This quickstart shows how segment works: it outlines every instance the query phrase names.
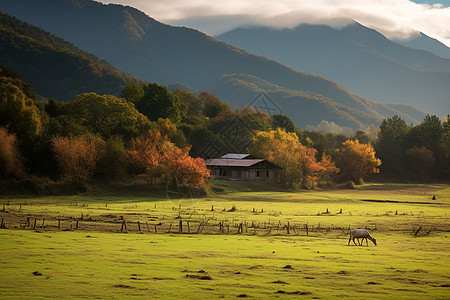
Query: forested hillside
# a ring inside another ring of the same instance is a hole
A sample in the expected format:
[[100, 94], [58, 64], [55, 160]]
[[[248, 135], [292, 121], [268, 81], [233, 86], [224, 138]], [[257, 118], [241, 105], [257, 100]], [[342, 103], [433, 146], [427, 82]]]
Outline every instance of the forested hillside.
[[6, 14], [0, 13], [0, 65], [11, 68], [24, 75], [24, 79], [32, 84], [37, 94], [46, 97], [53, 97], [60, 100], [71, 101], [78, 94], [85, 92], [95, 92], [101, 94], [108, 94], [119, 95], [124, 86], [130, 82], [139, 83], [143, 81], [117, 70], [109, 64], [63, 40], [36, 27], [32, 26]]

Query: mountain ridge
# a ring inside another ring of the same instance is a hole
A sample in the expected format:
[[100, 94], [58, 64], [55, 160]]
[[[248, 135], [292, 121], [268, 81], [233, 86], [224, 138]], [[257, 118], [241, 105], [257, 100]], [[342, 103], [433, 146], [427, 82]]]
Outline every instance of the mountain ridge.
[[340, 29], [335, 29], [325, 25], [310, 25], [304, 24], [292, 29], [277, 29], [265, 27], [251, 27], [235, 29], [216, 38], [234, 44], [247, 50], [277, 60], [294, 68], [317, 74], [338, 82], [358, 94], [375, 101], [387, 103], [402, 103], [411, 104], [429, 112], [439, 114], [450, 109], [448, 102], [450, 75], [450, 60], [438, 57], [426, 51], [413, 49], [394, 43], [376, 31], [356, 23]]
[[[320, 121], [315, 124], [313, 120], [325, 120], [323, 112], [333, 116], [331, 120], [338, 123], [342, 126], [354, 128], [366, 128], [372, 124], [380, 123], [383, 118], [397, 114], [403, 118], [409, 123], [418, 123], [424, 116], [424, 114], [411, 106], [406, 107], [414, 117], [401, 111], [396, 103], [392, 105], [367, 101], [364, 110], [359, 110], [336, 102], [322, 95], [311, 92], [293, 90], [273, 84], [255, 76], [246, 74], [226, 74], [221, 77], [210, 90], [223, 100], [233, 105], [239, 105], [239, 95], [245, 95], [246, 98], [255, 99], [259, 95], [263, 94], [267, 97], [266, 102], [272, 101], [276, 103], [276, 107], [281, 109], [276, 113], [288, 114], [289, 111], [294, 110], [300, 112], [290, 117], [297, 125], [304, 128], [308, 125], [317, 125]], [[315, 111], [311, 107], [317, 108]], [[402, 111], [405, 107], [401, 107]]]
[[[124, 71], [148, 81], [152, 81], [167, 85], [175, 83], [184, 84], [196, 90], [208, 90], [225, 74], [248, 74], [290, 90], [316, 93], [354, 110], [361, 109], [367, 112], [369, 100], [350, 92], [341, 85], [323, 77], [296, 70], [271, 59], [250, 53], [224, 42], [218, 41], [200, 31], [183, 27], [175, 27], [161, 23], [133, 8], [114, 4], [105, 5], [97, 2], [61, 0], [41, 0], [38, 5], [32, 0], [1, 1], [0, 8], [27, 19], [49, 31], [68, 40], [86, 51], [91, 52]], [[240, 97], [240, 106], [248, 105], [253, 100]], [[286, 111], [289, 116], [295, 115], [295, 111]], [[316, 120], [317, 124], [323, 120]]]
[[430, 52], [440, 57], [450, 59], [450, 48], [438, 40], [431, 37], [421, 32], [418, 32], [417, 35], [410, 38], [406, 40], [393, 40], [400, 44], [411, 48], [418, 49]]

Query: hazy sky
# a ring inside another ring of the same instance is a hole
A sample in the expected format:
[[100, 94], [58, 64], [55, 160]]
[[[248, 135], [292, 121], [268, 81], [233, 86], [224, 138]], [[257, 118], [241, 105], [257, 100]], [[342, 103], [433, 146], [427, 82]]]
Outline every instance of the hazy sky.
[[417, 0], [413, 1], [407, 0], [226, 0], [222, 1], [200, 0], [100, 0], [100, 2], [128, 5], [143, 11], [148, 15], [162, 22], [173, 25], [182, 25], [197, 29], [210, 35], [216, 35], [230, 30], [240, 26], [251, 25], [262, 25], [291, 28], [302, 23], [321, 24], [327, 24], [338, 27], [346, 25], [352, 19], [377, 30], [390, 38], [407, 38], [419, 31], [439, 40], [450, 47], [450, 0]]

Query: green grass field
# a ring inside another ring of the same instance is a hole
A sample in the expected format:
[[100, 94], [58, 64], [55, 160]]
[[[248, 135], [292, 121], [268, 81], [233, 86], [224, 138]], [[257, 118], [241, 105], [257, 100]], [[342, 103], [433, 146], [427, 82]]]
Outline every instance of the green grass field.
[[[169, 199], [163, 196], [128, 196], [124, 195], [43, 197], [39, 198], [2, 198], [0, 205], [5, 204], [5, 212], [0, 212], [6, 228], [0, 230], [0, 299], [96, 298], [105, 299], [147, 298], [152, 299], [204, 299], [231, 298], [330, 299], [336, 298], [371, 299], [450, 299], [450, 185], [367, 184], [355, 190], [295, 191], [288, 192], [254, 183], [214, 181], [216, 196], [200, 199]], [[379, 246], [347, 246], [347, 227], [369, 227]], [[220, 222], [229, 225], [230, 234], [220, 234], [216, 225]], [[26, 218], [38, 219], [35, 229], [25, 225]], [[235, 224], [247, 224], [242, 234], [237, 234]], [[124, 219], [127, 223], [127, 233], [119, 232]], [[180, 219], [184, 223], [183, 234], [177, 234]], [[280, 226], [288, 223], [292, 226], [289, 234]], [[309, 226], [310, 230], [307, 237], [304, 224]], [[142, 225], [141, 232], [137, 227], [137, 220]], [[189, 234], [186, 227], [188, 221], [191, 225]], [[75, 230], [75, 221], [79, 221], [79, 228]], [[195, 234], [202, 227], [201, 234]], [[415, 235], [419, 227], [423, 228]]]

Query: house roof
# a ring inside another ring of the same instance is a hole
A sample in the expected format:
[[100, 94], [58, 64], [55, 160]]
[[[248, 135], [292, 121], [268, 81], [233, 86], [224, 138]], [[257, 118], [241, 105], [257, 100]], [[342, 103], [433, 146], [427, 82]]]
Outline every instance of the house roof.
[[219, 159], [206, 159], [204, 163], [208, 166], [218, 166], [237, 167], [249, 167], [264, 161], [264, 159], [239, 159], [225, 158], [227, 159], [221, 158], [217, 158]]
[[264, 159], [233, 159], [229, 158], [227, 159], [219, 158], [217, 159], [205, 159], [205, 162], [206, 166], [227, 167], [251, 167], [261, 163], [264, 163], [266, 167], [274, 168], [276, 169], [280, 168], [280, 167]]
[[248, 154], [229, 153], [228, 153], [220, 157], [222, 159], [253, 159], [254, 157], [252, 155]]

